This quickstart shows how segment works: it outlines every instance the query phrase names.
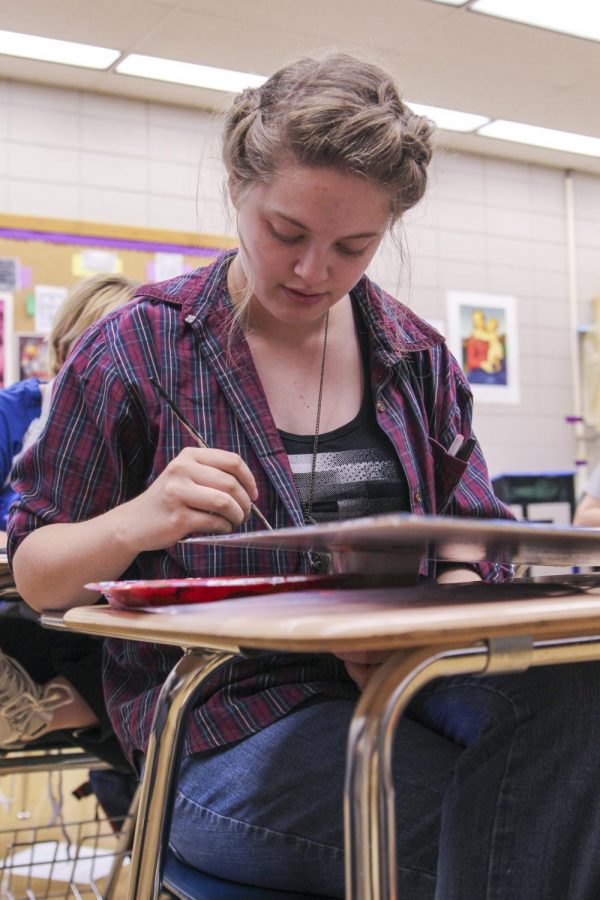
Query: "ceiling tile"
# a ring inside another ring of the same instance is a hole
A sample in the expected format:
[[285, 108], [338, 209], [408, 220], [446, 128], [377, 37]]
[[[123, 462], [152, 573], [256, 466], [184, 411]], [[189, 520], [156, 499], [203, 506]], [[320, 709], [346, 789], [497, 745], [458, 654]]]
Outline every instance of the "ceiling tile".
[[170, 5], [155, 0], [96, 0], [92, 3], [86, 0], [21, 0], [14, 2], [2, 1], [0, 15], [0, 29], [19, 32], [119, 49], [127, 47], [138, 35], [170, 13]]
[[[0, 28], [27, 32], [240, 70], [267, 74], [296, 56], [335, 46], [375, 58], [394, 72], [409, 100], [600, 136], [600, 44], [484, 16], [423, 0], [371, 0], [367, 13], [358, 0], [232, 0], [218, 6], [211, 0], [93, 0], [0, 0]], [[158, 101], [165, 104], [222, 110], [230, 104], [230, 95], [142, 79], [0, 56], [0, 78], [51, 85], [74, 90]], [[573, 164], [593, 169], [597, 162], [471, 136], [451, 135], [448, 139], [456, 146], [480, 152], [540, 160], [553, 165]], [[88, 106], [100, 109], [103, 101], [89, 99]], [[74, 102], [84, 102], [74, 94]]]

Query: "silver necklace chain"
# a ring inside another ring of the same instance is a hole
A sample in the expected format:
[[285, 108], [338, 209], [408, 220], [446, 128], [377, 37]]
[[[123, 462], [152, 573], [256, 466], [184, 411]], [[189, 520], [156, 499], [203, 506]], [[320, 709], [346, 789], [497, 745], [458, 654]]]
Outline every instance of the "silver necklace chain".
[[306, 502], [302, 499], [295, 476], [294, 477], [298, 491], [306, 525], [307, 524], [317, 524], [312, 514], [315, 487], [321, 413], [323, 394], [325, 365], [327, 344], [329, 323], [329, 310], [327, 310], [325, 317], [325, 321], [318, 396], [314, 438], [313, 442], [311, 470], [309, 483], [308, 498]]

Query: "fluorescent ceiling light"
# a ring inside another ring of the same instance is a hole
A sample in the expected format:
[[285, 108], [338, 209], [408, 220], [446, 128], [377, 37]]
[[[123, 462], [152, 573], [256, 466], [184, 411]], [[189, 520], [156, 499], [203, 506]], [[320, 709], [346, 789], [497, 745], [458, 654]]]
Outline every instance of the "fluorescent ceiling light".
[[477, 133], [484, 136], [509, 141], [596, 157], [600, 157], [600, 138], [583, 135], [503, 120], [495, 120], [479, 129]]
[[266, 81], [266, 77], [257, 75], [178, 61], [136, 54], [130, 54], [123, 59], [116, 68], [117, 73], [228, 92], [237, 93], [248, 87], [258, 87]]
[[408, 102], [409, 107], [417, 114], [425, 116], [433, 120], [440, 129], [461, 132], [472, 132], [490, 121], [489, 117], [442, 108], [425, 105], [416, 103]]
[[600, 41], [600, 11], [597, 0], [535, 0], [476, 0], [470, 5], [471, 10], [521, 23], [592, 40]]
[[107, 69], [121, 56], [121, 51], [89, 45], [13, 32], [0, 30], [0, 54], [89, 68], [96, 69]]

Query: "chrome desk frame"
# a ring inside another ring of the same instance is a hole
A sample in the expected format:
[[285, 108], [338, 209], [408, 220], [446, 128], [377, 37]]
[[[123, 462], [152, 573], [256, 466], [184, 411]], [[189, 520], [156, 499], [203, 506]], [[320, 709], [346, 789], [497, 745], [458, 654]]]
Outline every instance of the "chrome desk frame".
[[[588, 637], [568, 637], [535, 641], [526, 636], [493, 639], [468, 646], [439, 650], [432, 646], [398, 650], [378, 669], [362, 694], [353, 717], [348, 738], [344, 810], [346, 861], [346, 900], [398, 900], [395, 857], [394, 813], [395, 801], [390, 765], [394, 731], [400, 716], [413, 695], [435, 677], [463, 674], [491, 675], [524, 670], [532, 666], [600, 660], [600, 634]], [[146, 760], [131, 865], [128, 900], [157, 900], [160, 890], [176, 783], [187, 715], [204, 680], [234, 657], [243, 654], [242, 647], [221, 645], [212, 649], [188, 649], [169, 675], [162, 689], [155, 713]], [[41, 621], [48, 627], [65, 628], [59, 616], [45, 615]]]
[[497, 638], [475, 646], [437, 651], [432, 647], [397, 651], [374, 675], [358, 702], [350, 728], [347, 755], [344, 801], [346, 864], [346, 900], [398, 900], [395, 845], [395, 794], [391, 774], [391, 760], [394, 731], [400, 716], [414, 695], [433, 678], [463, 674], [491, 675], [519, 671], [535, 666], [600, 660], [600, 634], [588, 637], [533, 641], [527, 637]]
[[[344, 802], [347, 900], [398, 900], [395, 860], [394, 795], [390, 765], [394, 728], [411, 697], [433, 678], [462, 674], [495, 674], [525, 670], [530, 666], [600, 660], [600, 634], [580, 637], [596, 629], [599, 615], [581, 620], [581, 628], [552, 619], [553, 628], [536, 632], [535, 624], [523, 623], [524, 635], [513, 620], [512, 637], [486, 637], [485, 625], [449, 646], [447, 637], [436, 644], [434, 633], [425, 634], [420, 646], [395, 651], [373, 676], [357, 704], [349, 731]], [[404, 565], [405, 557], [426, 552], [446, 561], [482, 560], [547, 565], [600, 565], [600, 539], [595, 529], [561, 528], [500, 521], [388, 514], [381, 517], [264, 532], [189, 539], [195, 543], [331, 553], [345, 572], [354, 567], [361, 572], [381, 571], [394, 556], [394, 566]], [[143, 780], [139, 819], [134, 844], [128, 900], [155, 900], [159, 892], [186, 718], [204, 680], [251, 644], [247, 636], [195, 640], [189, 635], [177, 643], [187, 649], [163, 686], [154, 717]], [[104, 637], [137, 639], [110, 624], [82, 631]], [[42, 623], [50, 627], [67, 627], [59, 615], [42, 616]], [[161, 635], [146, 629], [141, 639], [161, 642]], [[285, 653], [274, 637], [273, 646], [259, 643], [254, 646]]]

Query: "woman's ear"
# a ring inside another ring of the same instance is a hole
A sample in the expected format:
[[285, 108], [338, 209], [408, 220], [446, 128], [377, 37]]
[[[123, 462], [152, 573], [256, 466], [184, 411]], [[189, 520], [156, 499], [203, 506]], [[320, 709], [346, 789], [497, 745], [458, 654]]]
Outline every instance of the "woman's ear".
[[237, 211], [239, 207], [240, 191], [240, 187], [239, 180], [235, 178], [233, 174], [230, 174], [227, 181], [229, 194], [233, 206]]

